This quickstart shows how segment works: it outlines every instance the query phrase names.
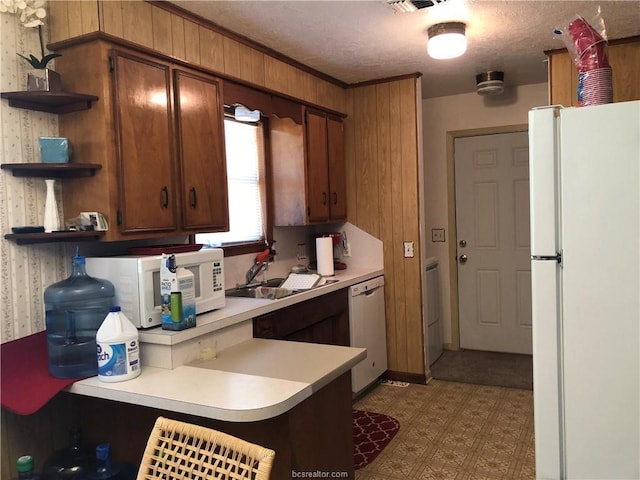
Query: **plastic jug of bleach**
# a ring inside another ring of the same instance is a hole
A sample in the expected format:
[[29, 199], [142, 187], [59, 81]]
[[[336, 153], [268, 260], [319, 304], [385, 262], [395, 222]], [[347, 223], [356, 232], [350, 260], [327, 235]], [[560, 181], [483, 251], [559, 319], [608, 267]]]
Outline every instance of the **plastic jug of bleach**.
[[98, 374], [99, 380], [106, 382], [116, 382], [128, 380], [137, 377], [141, 372], [139, 349], [138, 330], [122, 312], [120, 306], [113, 306], [96, 333]]

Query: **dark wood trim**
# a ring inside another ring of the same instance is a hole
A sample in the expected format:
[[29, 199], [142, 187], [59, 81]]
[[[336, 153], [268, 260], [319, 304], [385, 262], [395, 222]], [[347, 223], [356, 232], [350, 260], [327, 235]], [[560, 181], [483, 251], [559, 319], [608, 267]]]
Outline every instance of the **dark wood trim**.
[[416, 374], [412, 373], [402, 372], [387, 370], [382, 376], [382, 378], [389, 380], [406, 382], [418, 384], [425, 384], [427, 383], [425, 374]]
[[89, 177], [94, 175], [96, 171], [102, 168], [100, 164], [78, 163], [9, 163], [0, 165], [0, 169], [12, 171], [13, 175], [17, 177], [61, 178], [62, 179], [66, 178]]
[[[633, 36], [624, 38], [609, 40], [607, 42], [608, 45], [615, 45], [629, 43], [633, 43], [640, 42], [640, 35], [638, 36]], [[558, 49], [544, 50], [545, 55], [549, 56], [550, 55], [565, 53], [568, 51], [567, 48], [560, 48]]]
[[69, 92], [29, 91], [20, 91], [16, 92], [4, 92], [0, 94], [1, 98], [7, 99], [10, 107], [39, 111], [56, 114], [62, 114], [74, 112], [91, 108], [92, 103], [97, 101], [99, 97], [93, 95], [89, 95]]
[[420, 72], [416, 72], [414, 73], [408, 74], [391, 77], [384, 78], [371, 80], [352, 84], [347, 85], [347, 89], [356, 88], [378, 84], [391, 82], [396, 81], [413, 78], [420, 78], [423, 74]]
[[230, 30], [205, 18], [188, 11], [175, 4], [164, 1], [157, 1], [151, 0], [146, 2], [180, 16], [200, 25], [209, 28], [214, 31], [245, 45], [268, 55], [331, 83], [343, 88], [347, 88], [347, 84], [339, 80], [324, 73], [314, 69], [298, 61], [253, 40]]
[[[48, 45], [47, 48], [52, 51], [61, 52], [70, 47], [81, 44], [100, 40], [105, 41], [113, 45], [127, 48], [134, 51], [153, 56], [157, 59], [171, 62], [175, 65], [198, 71], [206, 74], [215, 76], [224, 80], [234, 82], [242, 86], [248, 87], [273, 96], [275, 101], [278, 98], [288, 101], [293, 101], [303, 105], [319, 109], [325, 112], [339, 116], [343, 118], [347, 116], [345, 113], [327, 109], [327, 108], [268, 88], [263, 86], [257, 85], [224, 73], [204, 67], [198, 64], [189, 62], [174, 56], [163, 53], [158, 51], [123, 39], [103, 32], [92, 32]], [[347, 88], [346, 84], [341, 88]]]
[[12, 241], [19, 245], [23, 245], [47, 243], [67, 242], [71, 241], [75, 242], [84, 241], [93, 241], [100, 240], [101, 237], [105, 235], [106, 231], [55, 231], [50, 233], [36, 233], [14, 234], [5, 234], [4, 237], [7, 240]]

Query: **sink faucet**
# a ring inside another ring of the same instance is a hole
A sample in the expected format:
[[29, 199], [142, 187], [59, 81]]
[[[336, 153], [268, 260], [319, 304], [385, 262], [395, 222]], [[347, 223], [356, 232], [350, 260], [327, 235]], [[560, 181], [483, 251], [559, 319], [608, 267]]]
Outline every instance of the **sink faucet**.
[[273, 248], [268, 246], [267, 248], [256, 256], [254, 263], [246, 273], [246, 284], [251, 284], [254, 280], [262, 271], [266, 271], [268, 268], [268, 264], [273, 261], [276, 254], [276, 252]]
[[268, 262], [257, 262], [253, 264], [246, 274], [246, 285], [251, 284], [254, 280], [262, 271], [266, 271], [268, 268]]

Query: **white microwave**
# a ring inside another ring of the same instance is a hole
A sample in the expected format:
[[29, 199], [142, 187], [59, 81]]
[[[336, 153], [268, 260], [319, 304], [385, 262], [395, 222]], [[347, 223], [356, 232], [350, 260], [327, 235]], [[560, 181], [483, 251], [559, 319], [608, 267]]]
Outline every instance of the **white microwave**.
[[[127, 254], [126, 256], [86, 257], [86, 272], [93, 277], [109, 280], [115, 286], [115, 300], [129, 320], [139, 328], [148, 328], [161, 325], [160, 269], [162, 255], [136, 256]], [[190, 270], [194, 276], [196, 303], [196, 313], [199, 314], [225, 306], [223, 249], [207, 248], [195, 252], [175, 253], [176, 265]]]

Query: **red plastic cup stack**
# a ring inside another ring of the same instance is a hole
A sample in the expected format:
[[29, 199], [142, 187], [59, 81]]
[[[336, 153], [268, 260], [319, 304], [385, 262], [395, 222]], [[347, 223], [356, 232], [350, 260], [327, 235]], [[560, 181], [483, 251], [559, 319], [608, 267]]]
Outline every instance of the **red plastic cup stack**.
[[608, 103], [613, 102], [612, 77], [612, 71], [608, 59], [606, 49], [606, 42], [581, 16], [568, 25], [569, 33], [574, 43], [577, 58], [578, 76], [578, 105], [584, 106]]

